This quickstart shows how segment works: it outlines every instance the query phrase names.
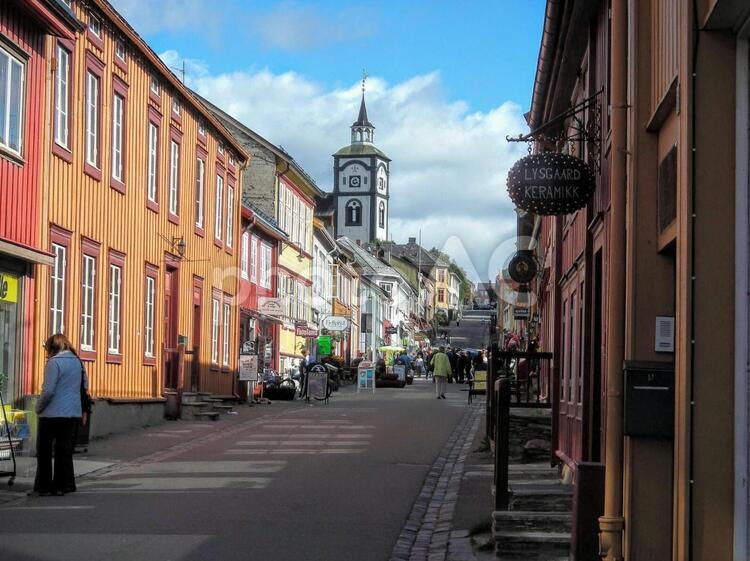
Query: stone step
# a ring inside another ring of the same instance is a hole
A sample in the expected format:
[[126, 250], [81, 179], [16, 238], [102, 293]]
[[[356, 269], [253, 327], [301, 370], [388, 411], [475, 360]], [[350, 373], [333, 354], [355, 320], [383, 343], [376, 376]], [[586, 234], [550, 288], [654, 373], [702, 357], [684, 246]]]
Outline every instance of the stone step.
[[493, 525], [493, 531], [510, 531], [553, 532], [566, 533], [571, 531], [572, 517], [571, 513], [551, 512], [538, 512], [516, 511], [496, 511], [492, 513]]
[[511, 493], [510, 510], [521, 511], [546, 512], [571, 512], [573, 500], [572, 487], [558, 483], [548, 483], [536, 481], [521, 483], [514, 481], [509, 484]]
[[182, 395], [182, 400], [183, 404], [188, 403], [199, 401], [198, 396], [199, 395], [194, 392], [183, 392]]
[[501, 559], [516, 557], [526, 559], [535, 559], [547, 561], [553, 556], [564, 557], [569, 554], [570, 544], [570, 533], [546, 532], [511, 531], [494, 532], [496, 555]]
[[187, 408], [187, 409], [196, 411], [201, 410], [207, 410], [211, 408], [212, 404], [208, 402], [202, 401], [196, 401], [192, 402], [183, 402], [183, 408]]
[[218, 398], [212, 397], [203, 397], [201, 401], [208, 403], [223, 403], [223, 400]]
[[210, 420], [215, 421], [220, 417], [220, 413], [216, 411], [196, 411], [192, 413], [194, 419], [199, 420]]
[[218, 404], [214, 403], [212, 406], [213, 410], [220, 412], [228, 413], [234, 409], [234, 405]]

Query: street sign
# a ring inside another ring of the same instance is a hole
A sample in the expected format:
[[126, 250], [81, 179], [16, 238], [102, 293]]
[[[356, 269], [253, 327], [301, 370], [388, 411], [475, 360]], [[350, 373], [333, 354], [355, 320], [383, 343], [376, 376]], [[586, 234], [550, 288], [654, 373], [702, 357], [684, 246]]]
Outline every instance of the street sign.
[[361, 389], [372, 388], [373, 394], [375, 391], [375, 367], [374, 363], [366, 361], [361, 361], [358, 367], [358, 379], [357, 390], [358, 394]]
[[322, 356], [331, 354], [331, 337], [325, 336], [320, 336], [317, 341], [318, 343], [318, 354]]
[[308, 399], [313, 398], [317, 400], [323, 400], [328, 401], [327, 395], [328, 385], [328, 373], [325, 366], [318, 364], [309, 369], [307, 375]]
[[342, 316], [327, 316], [321, 321], [321, 326], [329, 331], [334, 332], [339, 332], [346, 331], [349, 327], [350, 323], [349, 318]]
[[263, 297], [258, 297], [258, 309], [259, 313], [269, 316], [278, 317], [283, 316], [285, 312], [283, 302], [281, 298]]
[[397, 334], [398, 332], [398, 328], [396, 327], [386, 327], [385, 329], [385, 333], [389, 335]]
[[258, 355], [253, 355], [241, 354], [239, 357], [239, 380], [249, 382], [257, 382], [258, 374]]

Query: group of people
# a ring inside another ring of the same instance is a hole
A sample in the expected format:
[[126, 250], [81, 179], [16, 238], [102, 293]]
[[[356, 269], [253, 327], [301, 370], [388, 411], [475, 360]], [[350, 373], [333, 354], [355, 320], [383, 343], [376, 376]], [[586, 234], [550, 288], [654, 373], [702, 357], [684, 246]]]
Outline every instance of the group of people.
[[448, 348], [441, 345], [437, 350], [431, 349], [418, 352], [414, 361], [414, 367], [419, 375], [424, 375], [427, 379], [432, 374], [435, 383], [437, 399], [445, 399], [445, 394], [448, 383], [467, 383], [473, 380], [475, 371], [487, 370], [487, 365], [483, 351], [472, 352], [456, 348]]

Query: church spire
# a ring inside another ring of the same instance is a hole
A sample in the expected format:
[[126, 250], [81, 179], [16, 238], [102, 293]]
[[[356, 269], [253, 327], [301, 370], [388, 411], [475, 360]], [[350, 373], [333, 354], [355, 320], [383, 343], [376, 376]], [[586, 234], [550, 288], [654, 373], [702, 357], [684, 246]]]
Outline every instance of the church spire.
[[368, 119], [365, 101], [365, 90], [367, 74], [363, 69], [362, 87], [362, 95], [358, 118], [351, 126], [351, 140], [352, 144], [372, 144], [374, 136], [374, 126]]

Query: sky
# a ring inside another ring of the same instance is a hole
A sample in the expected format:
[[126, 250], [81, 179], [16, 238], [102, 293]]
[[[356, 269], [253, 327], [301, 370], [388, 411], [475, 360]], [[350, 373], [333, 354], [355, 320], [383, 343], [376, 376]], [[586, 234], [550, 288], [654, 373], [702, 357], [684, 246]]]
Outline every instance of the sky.
[[349, 126], [357, 118], [363, 69], [367, 72], [366, 93], [368, 116], [375, 126], [375, 144], [392, 159], [390, 179], [390, 234], [397, 243], [421, 235], [424, 247], [437, 247], [449, 253], [476, 281], [494, 277], [511, 250], [516, 218], [504, 187], [508, 168], [527, 151], [525, 146], [506, 142], [505, 136], [527, 130], [523, 115], [529, 109], [546, 0], [383, 0], [379, 1], [311, 0], [112, 0], [115, 6], [178, 76], [184, 63], [186, 84], [295, 157], [323, 190], [332, 191], [333, 161], [331, 155], [351, 140]]

